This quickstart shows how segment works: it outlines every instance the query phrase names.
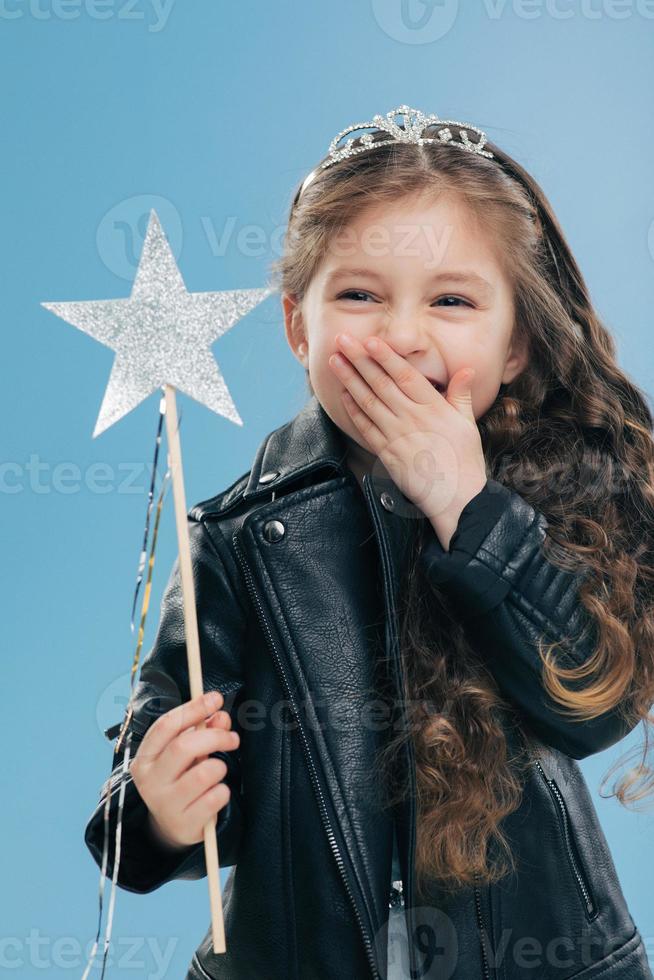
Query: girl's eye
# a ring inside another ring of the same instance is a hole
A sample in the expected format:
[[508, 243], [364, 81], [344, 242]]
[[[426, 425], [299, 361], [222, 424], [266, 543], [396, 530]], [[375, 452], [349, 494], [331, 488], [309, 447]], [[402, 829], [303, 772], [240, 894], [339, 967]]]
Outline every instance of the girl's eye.
[[439, 298], [438, 303], [442, 300], [454, 300], [459, 303], [463, 303], [468, 306], [472, 305], [468, 301], [456, 296], [447, 295]]
[[[359, 296], [370, 297], [371, 294], [361, 290], [350, 290], [340, 295], [338, 298], [342, 299]], [[439, 303], [444, 300], [453, 300], [459, 304], [464, 304], [467, 306], [473, 306], [468, 301], [456, 296], [450, 295], [440, 297], [436, 302]], [[447, 308], [455, 308], [448, 303]]]
[[364, 291], [358, 290], [350, 290], [345, 292], [337, 298], [342, 299], [347, 298], [353, 296], [371, 296]]

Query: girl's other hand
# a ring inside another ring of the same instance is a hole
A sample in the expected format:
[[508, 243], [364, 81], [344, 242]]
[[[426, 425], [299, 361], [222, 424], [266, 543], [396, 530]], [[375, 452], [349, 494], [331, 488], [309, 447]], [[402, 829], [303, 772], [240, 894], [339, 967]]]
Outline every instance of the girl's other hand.
[[216, 710], [225, 702], [219, 691], [198, 696], [160, 716], [147, 731], [130, 765], [133, 780], [148, 809], [151, 829], [163, 844], [172, 848], [184, 848], [204, 840], [204, 826], [229, 802], [230, 788], [223, 781], [228, 768], [223, 760], [207, 757], [214, 751], [233, 751], [239, 744], [239, 734], [231, 731], [231, 717], [227, 711]]

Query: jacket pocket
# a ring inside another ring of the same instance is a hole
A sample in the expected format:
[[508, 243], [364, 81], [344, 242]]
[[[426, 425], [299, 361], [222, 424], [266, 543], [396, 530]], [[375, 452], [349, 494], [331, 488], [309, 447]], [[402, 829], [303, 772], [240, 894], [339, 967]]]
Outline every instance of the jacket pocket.
[[632, 936], [609, 953], [601, 960], [586, 969], [574, 974], [571, 980], [597, 980], [601, 977], [605, 980], [610, 976], [611, 980], [653, 980], [653, 975], [650, 968], [645, 944], [639, 931], [635, 930]]
[[578, 846], [575, 839], [574, 830], [566, 802], [556, 781], [546, 774], [540, 762], [536, 760], [536, 766], [548, 789], [552, 798], [557, 814], [563, 842], [568, 859], [569, 866], [575, 882], [586, 917], [589, 921], [593, 921], [598, 914], [599, 909], [591, 887], [589, 876], [582, 860]]

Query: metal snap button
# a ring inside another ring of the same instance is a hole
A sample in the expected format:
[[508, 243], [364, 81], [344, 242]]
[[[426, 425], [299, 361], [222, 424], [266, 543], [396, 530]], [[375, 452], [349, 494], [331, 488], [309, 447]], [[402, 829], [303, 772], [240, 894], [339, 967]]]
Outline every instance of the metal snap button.
[[274, 543], [280, 540], [285, 535], [285, 526], [280, 520], [271, 520], [266, 522], [263, 528], [263, 533], [267, 541]]
[[392, 512], [395, 508], [395, 500], [389, 492], [385, 491], [380, 495], [380, 500], [383, 507], [387, 510]]
[[279, 476], [279, 471], [268, 471], [259, 476], [259, 484], [266, 484], [271, 482]]

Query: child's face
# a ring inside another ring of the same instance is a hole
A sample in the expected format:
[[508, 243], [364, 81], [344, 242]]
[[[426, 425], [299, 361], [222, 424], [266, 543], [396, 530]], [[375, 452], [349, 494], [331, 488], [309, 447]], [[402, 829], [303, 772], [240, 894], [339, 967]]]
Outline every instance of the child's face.
[[[494, 402], [501, 383], [511, 382], [526, 366], [526, 352], [512, 350], [511, 340], [514, 312], [511, 285], [499, 263], [490, 238], [476, 224], [470, 211], [450, 196], [406, 198], [396, 205], [370, 208], [336, 238], [312, 280], [301, 305], [286, 293], [282, 298], [287, 339], [296, 357], [309, 372], [314, 392], [328, 415], [353, 442], [361, 459], [373, 452], [351, 419], [340, 396], [346, 387], [329, 364], [329, 357], [339, 350], [335, 337], [345, 331], [360, 342], [373, 335], [381, 338], [425, 376], [446, 383], [462, 367], [473, 367], [472, 401], [475, 418], [482, 416]], [[465, 273], [486, 281], [456, 280], [453, 275]]]

